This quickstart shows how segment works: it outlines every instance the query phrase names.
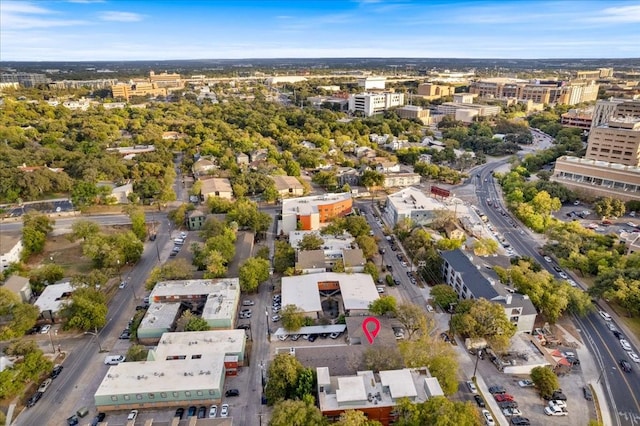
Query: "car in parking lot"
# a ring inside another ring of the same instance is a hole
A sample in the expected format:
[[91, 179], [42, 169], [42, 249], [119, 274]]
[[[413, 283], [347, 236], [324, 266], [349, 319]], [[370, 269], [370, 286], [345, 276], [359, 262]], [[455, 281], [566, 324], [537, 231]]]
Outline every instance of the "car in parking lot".
[[136, 417], [137, 418], [139, 411], [134, 409], [135, 410], [131, 410], [128, 415], [127, 418], [128, 421], [135, 421]]
[[100, 423], [104, 422], [105, 418], [106, 418], [106, 414], [102, 412], [99, 412], [94, 418], [91, 423], [91, 426], [96, 426]]
[[220, 413], [220, 417], [227, 417], [229, 413], [229, 405], [227, 404], [222, 404]]
[[564, 409], [557, 406], [548, 406], [544, 408], [544, 414], [548, 416], [567, 416], [569, 412]]
[[593, 399], [593, 394], [591, 390], [588, 386], [584, 386], [582, 389], [584, 398], [588, 401], [592, 401]]
[[207, 413], [207, 409], [205, 406], [201, 406], [198, 410], [197, 414], [197, 418], [205, 418]]
[[521, 426], [528, 426], [531, 424], [529, 419], [521, 416], [513, 416], [515, 417], [511, 417], [510, 421], [512, 425]]
[[556, 390], [550, 395], [544, 395], [545, 400], [555, 400], [566, 401], [567, 399], [566, 395], [561, 391], [563, 390]]
[[273, 322], [277, 322], [280, 321], [281, 317], [280, 315], [273, 315], [271, 318], [271, 319]]
[[209, 413], [208, 417], [211, 418], [215, 418], [217, 415], [217, 405], [211, 405], [210, 410], [209, 408]]
[[506, 408], [502, 410], [503, 414], [507, 417], [510, 417], [518, 415], [518, 416], [523, 414], [522, 413], [518, 408]]
[[492, 394], [502, 394], [506, 393], [506, 391], [504, 387], [498, 385], [494, 385], [489, 387], [489, 392]]
[[385, 289], [382, 287], [377, 287], [377, 291], [380, 295], [381, 294], [385, 292]]
[[488, 410], [484, 409], [483, 411], [482, 409], [482, 415], [485, 421], [485, 425], [488, 426], [492, 426], [496, 424], [496, 423], [492, 415]]
[[187, 417], [191, 417], [195, 416], [197, 411], [197, 407], [195, 406], [190, 406], [188, 410]]
[[501, 410], [509, 408], [518, 408], [518, 403], [515, 401], [504, 401], [502, 402], [498, 402], [498, 406], [499, 406]]
[[178, 407], [175, 412], [174, 417], [177, 417], [178, 419], [182, 419], [183, 415], [184, 415], [185, 409], [181, 407]]
[[530, 380], [521, 380], [517, 382], [520, 387], [533, 387], [534, 385], [534, 383]]
[[474, 394], [474, 399], [477, 405], [481, 408], [487, 407], [486, 406], [486, 404], [484, 400], [481, 396], [476, 394], [475, 396]]
[[508, 394], [504, 393], [506, 394], [496, 394], [494, 397], [497, 402], [503, 402], [514, 401], [514, 397], [512, 395]]
[[632, 370], [631, 365], [629, 362], [623, 359], [622, 358], [619, 362], [621, 369], [627, 373], [631, 373]]
[[311, 334], [310, 336], [309, 334], [308, 341], [311, 342], [315, 342], [313, 341], [317, 340], [318, 336], [317, 334]]

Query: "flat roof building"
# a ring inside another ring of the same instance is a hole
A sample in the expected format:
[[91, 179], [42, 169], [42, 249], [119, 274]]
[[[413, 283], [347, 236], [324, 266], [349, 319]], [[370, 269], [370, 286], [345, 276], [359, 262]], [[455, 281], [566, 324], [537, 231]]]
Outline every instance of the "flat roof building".
[[371, 275], [358, 273], [349, 274], [345, 273], [324, 272], [290, 277], [282, 277], [282, 305], [296, 305], [302, 312], [318, 317], [322, 311], [321, 294], [335, 294], [339, 292], [341, 295], [344, 312], [353, 314], [362, 313], [367, 313], [369, 304], [380, 298]]
[[349, 96], [349, 111], [362, 113], [366, 117], [382, 113], [388, 109], [394, 107], [398, 107], [404, 105], [404, 94], [400, 93], [362, 93]]
[[23, 303], [29, 303], [32, 297], [32, 293], [29, 279], [27, 278], [16, 275], [11, 275], [5, 282], [2, 287], [6, 289], [19, 296]]
[[287, 199], [283, 200], [282, 205], [282, 220], [279, 228], [279, 232], [288, 233], [297, 229], [308, 230], [318, 230], [322, 224], [329, 222], [332, 218], [351, 214], [353, 201], [350, 193], [336, 193], [334, 194], [326, 194], [319, 196], [315, 196]]
[[415, 224], [427, 224], [431, 222], [435, 216], [437, 210], [442, 210], [448, 207], [439, 201], [425, 194], [420, 189], [413, 187], [409, 187], [388, 196], [387, 199], [387, 206], [385, 214], [391, 223], [396, 224], [406, 219], [410, 219]]

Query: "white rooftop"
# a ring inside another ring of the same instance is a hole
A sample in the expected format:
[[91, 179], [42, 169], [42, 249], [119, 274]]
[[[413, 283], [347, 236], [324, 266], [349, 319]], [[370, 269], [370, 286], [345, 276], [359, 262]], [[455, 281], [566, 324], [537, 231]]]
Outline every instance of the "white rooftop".
[[393, 205], [394, 209], [399, 213], [410, 214], [408, 213], [414, 210], [429, 210], [429, 211], [441, 209], [445, 209], [446, 207], [442, 202], [423, 193], [420, 189], [413, 187], [409, 187], [388, 196], [388, 202]]
[[223, 294], [231, 296], [237, 292], [239, 293], [239, 278], [222, 278], [220, 279], [209, 279], [177, 280], [158, 282], [150, 294], [150, 299], [159, 302], [161, 298], [174, 298], [178, 300], [185, 296], [200, 296], [205, 297], [212, 294]]
[[[70, 297], [74, 289], [70, 282], [63, 282], [63, 283], [47, 285], [34, 304], [42, 312], [48, 311], [57, 312], [61, 309], [63, 305], [70, 301]], [[64, 300], [61, 298], [65, 296]]]
[[336, 237], [331, 235], [322, 235], [319, 231], [309, 230], [308, 231], [302, 230], [297, 230], [289, 232], [289, 243], [294, 249], [298, 248], [299, 243], [306, 234], [315, 234], [319, 236], [323, 239], [323, 250], [339, 250], [350, 249], [352, 244], [355, 240], [353, 237], [345, 233], [343, 236]]
[[244, 330], [238, 329], [231, 330], [216, 330], [192, 332], [164, 333], [154, 351], [155, 359], [159, 361], [166, 360], [167, 357], [179, 355], [186, 355], [188, 360], [191, 356], [201, 354], [203, 358], [211, 358], [211, 355], [226, 354], [235, 354], [244, 352], [246, 338]]
[[151, 303], [144, 317], [140, 323], [139, 329], [169, 329], [172, 325], [177, 315], [180, 308], [180, 303]]
[[202, 359], [159, 361], [126, 362], [110, 367], [107, 374], [95, 393], [95, 397], [125, 394], [183, 391], [187, 390], [193, 392], [199, 390], [217, 389], [224, 373], [224, 354], [218, 353]]
[[318, 212], [318, 206], [335, 203], [341, 201], [345, 201], [351, 199], [351, 193], [332, 193], [330, 194], [325, 194], [318, 196], [313, 196], [285, 199], [282, 204], [282, 211], [283, 215], [293, 213], [307, 215]]
[[407, 369], [403, 369], [399, 370], [394, 370], [380, 371], [379, 374], [381, 383], [384, 387], [388, 387], [392, 398], [396, 399], [404, 397], [413, 398], [417, 397], [418, 394], [412, 377], [411, 370]]
[[352, 376], [348, 377], [338, 377], [338, 389], [336, 389], [336, 397], [339, 404], [351, 402], [358, 402], [367, 400], [367, 394], [364, 383], [364, 376]]
[[368, 274], [355, 273], [355, 274], [327, 272], [282, 278], [282, 302], [283, 306], [291, 304], [297, 306], [303, 312], [316, 312], [322, 310], [320, 296], [317, 283], [328, 281], [338, 281], [341, 291], [345, 310], [366, 310], [371, 302], [378, 299], [379, 295], [372, 277]]

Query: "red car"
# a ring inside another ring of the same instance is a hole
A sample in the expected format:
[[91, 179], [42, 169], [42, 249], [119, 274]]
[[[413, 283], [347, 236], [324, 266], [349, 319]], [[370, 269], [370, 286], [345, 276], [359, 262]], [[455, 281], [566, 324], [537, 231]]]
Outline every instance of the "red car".
[[495, 394], [495, 399], [497, 402], [501, 402], [514, 401], [514, 397], [512, 395], [508, 394], [497, 394], [496, 396]]

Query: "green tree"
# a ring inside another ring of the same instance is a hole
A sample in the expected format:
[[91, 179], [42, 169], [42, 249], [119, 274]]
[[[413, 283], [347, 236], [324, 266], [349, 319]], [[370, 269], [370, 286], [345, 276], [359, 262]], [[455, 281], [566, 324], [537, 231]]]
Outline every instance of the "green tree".
[[362, 174], [360, 178], [360, 183], [364, 186], [368, 188], [380, 186], [384, 183], [384, 175], [374, 170], [365, 170]]
[[126, 361], [128, 362], [143, 361], [147, 361], [148, 350], [145, 346], [137, 344], [132, 344], [129, 348], [126, 355]]
[[367, 235], [361, 235], [356, 238], [356, 242], [358, 246], [363, 252], [364, 257], [369, 260], [372, 260], [375, 256], [378, 250], [378, 245], [374, 237]]
[[94, 204], [96, 202], [98, 194], [98, 187], [93, 183], [88, 181], [80, 180], [74, 184], [73, 188], [71, 192], [71, 200], [74, 205], [78, 207], [81, 207]]
[[205, 319], [201, 317], [193, 316], [195, 317], [190, 318], [185, 327], [185, 331], [189, 332], [190, 331], [207, 331], [211, 328]]
[[347, 216], [345, 220], [345, 229], [354, 237], [366, 236], [370, 233], [371, 229], [369, 224], [364, 216]]
[[46, 285], [53, 284], [60, 280], [64, 277], [64, 267], [54, 263], [49, 263], [31, 271], [29, 275], [29, 279], [32, 291], [37, 294], [41, 293]]
[[45, 215], [37, 213], [30, 213], [23, 215], [22, 241], [23, 245], [22, 258], [27, 259], [33, 254], [41, 253], [43, 251], [48, 233], [52, 231], [55, 223]]
[[363, 271], [366, 275], [367, 274], [371, 275], [372, 279], [377, 282], [379, 276], [378, 269], [376, 265], [370, 261], [368, 261], [365, 265]]
[[369, 304], [369, 311], [373, 314], [381, 316], [388, 314], [394, 314], [396, 310], [397, 306], [397, 300], [392, 296], [384, 296], [386, 297], [381, 297], [375, 300]]
[[147, 237], [147, 231], [146, 220], [144, 211], [141, 207], [133, 205], [129, 205], [126, 210], [132, 224], [132, 230], [136, 237], [141, 241], [145, 241]]
[[450, 305], [458, 302], [458, 296], [454, 289], [450, 286], [445, 284], [440, 284], [433, 287], [430, 292], [431, 295], [434, 300], [435, 304], [439, 306], [443, 309], [449, 309]]
[[349, 410], [342, 412], [337, 422], [333, 423], [336, 426], [382, 426], [382, 424], [375, 420], [369, 420], [365, 414], [361, 411], [355, 410]]
[[531, 379], [542, 397], [550, 397], [555, 390], [559, 389], [559, 382], [558, 378], [554, 372], [550, 368], [545, 366], [546, 367], [536, 367], [531, 370]]
[[22, 303], [18, 295], [5, 288], [0, 287], [0, 318], [4, 319], [0, 325], [0, 341], [9, 340], [23, 336], [25, 332], [34, 326], [39, 315], [39, 311], [37, 307], [29, 304]]
[[[305, 368], [296, 358], [288, 354], [277, 354], [270, 364], [267, 373], [267, 382], [265, 390], [265, 394], [267, 398], [268, 403], [272, 405], [284, 399], [292, 399], [298, 397], [300, 400], [303, 396], [297, 394], [299, 380]], [[307, 380], [306, 376], [301, 380]]]
[[71, 298], [71, 302], [62, 309], [63, 315], [67, 320], [64, 328], [69, 328], [78, 329], [84, 331], [90, 331], [101, 328], [106, 324], [108, 307], [107, 307], [105, 294], [93, 288], [81, 288], [74, 291]]
[[465, 241], [462, 239], [456, 239], [444, 238], [442, 239], [437, 241], [436, 243], [436, 247], [440, 250], [452, 250], [459, 249]]
[[319, 426], [326, 426], [328, 422], [321, 412], [313, 403], [313, 398], [302, 400], [281, 400], [275, 404], [269, 425], [272, 426], [306, 426], [310, 425]]
[[178, 259], [176, 260], [172, 260], [165, 263], [152, 269], [145, 283], [145, 288], [148, 290], [152, 290], [158, 282], [173, 280], [182, 280], [191, 278], [193, 274], [193, 267], [184, 259]]
[[260, 283], [267, 281], [269, 278], [269, 274], [270, 266], [269, 261], [261, 258], [250, 258], [239, 268], [239, 275], [241, 290], [245, 292], [253, 292], [257, 290]]
[[207, 239], [205, 246], [205, 252], [208, 253], [215, 251], [219, 252], [223, 257], [226, 263], [230, 262], [234, 258], [236, 249], [234, 244], [235, 238], [235, 233], [232, 239], [230, 232], [226, 232], [222, 235], [217, 235]]
[[425, 334], [430, 332], [434, 322], [428, 321], [423, 309], [417, 305], [408, 303], [410, 304], [398, 304], [395, 311], [397, 320], [403, 327], [406, 333], [407, 340], [412, 340], [413, 337]]
[[283, 273], [286, 269], [294, 266], [295, 262], [295, 249], [291, 245], [284, 241], [275, 241], [274, 246], [274, 271], [279, 273]]
[[289, 332], [292, 332], [300, 330], [300, 328], [304, 326], [305, 319], [302, 313], [296, 305], [287, 305], [283, 307], [280, 313], [282, 323], [285, 330]]
[[492, 238], [481, 238], [476, 240], [473, 246], [474, 254], [478, 256], [485, 256], [489, 255], [496, 254], [498, 250], [498, 244], [496, 240]]
[[510, 339], [515, 333], [516, 329], [507, 316], [502, 305], [480, 298], [481, 299], [465, 300], [458, 303], [457, 307], [452, 319], [452, 326], [453, 330], [463, 335], [473, 338], [485, 338], [494, 350], [501, 351], [509, 347]]
[[478, 426], [482, 424], [479, 414], [475, 407], [469, 402], [463, 402], [453, 401], [441, 396], [437, 396], [420, 403], [414, 403], [405, 398], [401, 399], [399, 403], [396, 407], [398, 414], [398, 420], [394, 423], [399, 426], [431, 425], [436, 426]]
[[321, 236], [320, 236], [315, 233], [306, 233], [302, 238], [298, 244], [298, 248], [300, 251], [319, 250], [322, 246], [324, 242]]
[[205, 274], [205, 278], [217, 278], [224, 277], [227, 272], [227, 261], [223, 255], [217, 250], [211, 250], [207, 255], [205, 260], [206, 270]]
[[81, 219], [73, 222], [72, 226], [71, 241], [75, 241], [78, 239], [82, 239], [84, 242], [88, 238], [100, 232], [100, 226], [96, 223], [89, 220]]

